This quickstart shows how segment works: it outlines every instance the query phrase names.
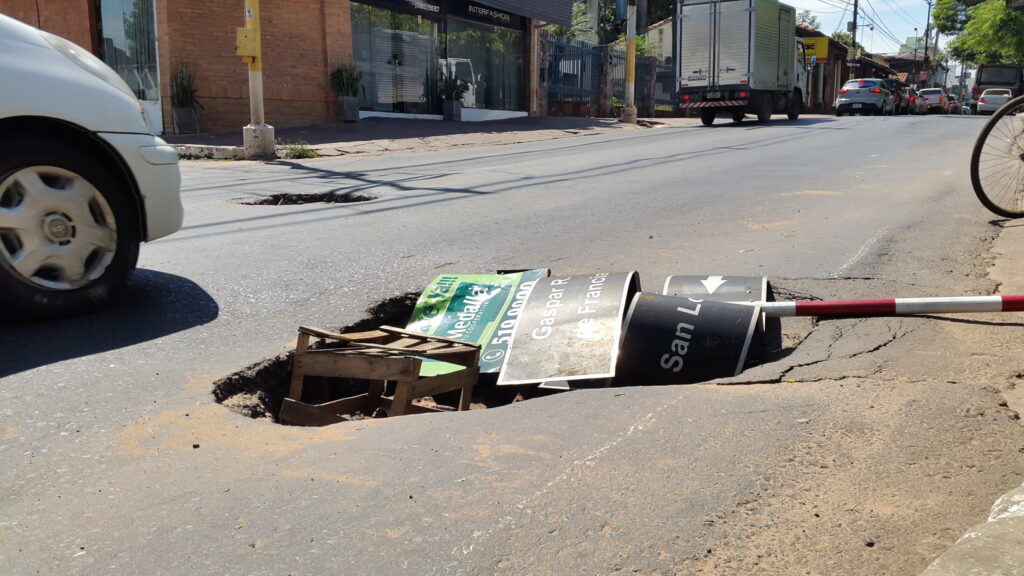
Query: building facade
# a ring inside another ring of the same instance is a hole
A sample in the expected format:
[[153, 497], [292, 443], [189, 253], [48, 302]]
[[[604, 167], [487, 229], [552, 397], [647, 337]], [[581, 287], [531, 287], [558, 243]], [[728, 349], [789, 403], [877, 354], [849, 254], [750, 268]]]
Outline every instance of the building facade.
[[[361, 116], [382, 115], [441, 117], [438, 83], [443, 73], [454, 74], [470, 84], [463, 100], [463, 119], [473, 120], [542, 113], [536, 103], [540, 65], [537, 61], [538, 26], [541, 20], [567, 26], [572, 0], [362, 0], [263, 0], [260, 5], [265, 121], [276, 126], [308, 125], [336, 120], [338, 111], [337, 95], [329, 83], [330, 72], [342, 63], [355, 63], [363, 72], [360, 100]], [[203, 131], [233, 130], [249, 123], [248, 67], [235, 53], [236, 29], [244, 26], [244, 1], [216, 2], [193, 0], [0, 0], [0, 12], [64, 37], [94, 52], [119, 72], [144, 103], [156, 132], [171, 132], [170, 77], [183, 61], [194, 72]]]

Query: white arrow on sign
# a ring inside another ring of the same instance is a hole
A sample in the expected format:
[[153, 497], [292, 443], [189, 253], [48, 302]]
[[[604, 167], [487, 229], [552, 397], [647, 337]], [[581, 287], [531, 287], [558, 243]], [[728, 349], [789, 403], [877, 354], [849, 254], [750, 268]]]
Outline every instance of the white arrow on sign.
[[709, 294], [713, 294], [720, 286], [727, 282], [722, 276], [710, 276], [706, 279], [700, 281], [704, 286]]

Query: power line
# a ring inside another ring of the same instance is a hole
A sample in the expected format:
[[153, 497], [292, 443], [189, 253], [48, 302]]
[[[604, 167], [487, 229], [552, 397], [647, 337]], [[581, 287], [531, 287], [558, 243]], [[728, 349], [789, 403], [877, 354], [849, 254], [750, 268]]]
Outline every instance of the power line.
[[867, 19], [876, 25], [881, 31], [883, 35], [898, 45], [902, 43], [901, 42], [886, 24], [884, 24], [869, 0], [863, 0], [868, 6], [874, 16], [874, 18], [865, 13], [866, 20]]

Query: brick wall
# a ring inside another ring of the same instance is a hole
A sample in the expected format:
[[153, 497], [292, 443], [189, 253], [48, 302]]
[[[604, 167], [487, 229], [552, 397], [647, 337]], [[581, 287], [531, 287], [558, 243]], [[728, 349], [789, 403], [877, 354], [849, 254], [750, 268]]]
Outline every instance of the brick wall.
[[90, 0], [0, 0], [0, 12], [18, 20], [65, 38], [95, 52], [97, 51], [95, 21]]
[[[260, 3], [262, 38], [263, 74], [265, 119], [268, 124], [283, 127], [327, 122], [336, 119], [337, 99], [329, 84], [329, 74], [335, 64], [351, 59], [351, 31], [348, 0], [265, 0]], [[199, 100], [202, 105], [202, 131], [241, 130], [250, 120], [249, 102], [248, 67], [234, 52], [235, 29], [244, 26], [244, 1], [212, 2], [208, 0], [158, 0], [158, 26], [161, 50], [161, 76], [165, 101], [165, 126], [169, 132], [172, 126], [169, 97], [171, 75], [182, 57], [195, 68]]]

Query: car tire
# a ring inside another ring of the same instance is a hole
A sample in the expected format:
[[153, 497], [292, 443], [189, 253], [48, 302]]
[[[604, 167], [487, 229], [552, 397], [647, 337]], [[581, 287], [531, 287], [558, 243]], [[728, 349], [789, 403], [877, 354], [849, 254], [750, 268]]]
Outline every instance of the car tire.
[[0, 294], [0, 319], [36, 319], [68, 316], [92, 310], [110, 301], [123, 287], [137, 260], [140, 234], [133, 198], [123, 179], [102, 158], [64, 138], [33, 134], [0, 138]]
[[843, 112], [842, 112], [837, 109], [835, 113], [836, 117], [841, 117], [843, 114]]
[[700, 113], [700, 118], [703, 125], [708, 126], [713, 125], [716, 115], [716, 110], [709, 108], [703, 108]]

